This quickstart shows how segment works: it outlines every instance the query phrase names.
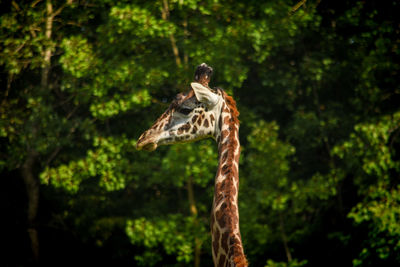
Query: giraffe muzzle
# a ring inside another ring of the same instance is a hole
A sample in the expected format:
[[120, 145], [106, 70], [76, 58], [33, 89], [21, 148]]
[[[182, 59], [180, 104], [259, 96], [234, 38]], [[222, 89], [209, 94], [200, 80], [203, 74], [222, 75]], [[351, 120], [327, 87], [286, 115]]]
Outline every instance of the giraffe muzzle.
[[155, 143], [139, 144], [139, 142], [136, 146], [137, 150], [143, 150], [151, 152], [152, 151], [156, 150], [157, 146], [157, 144]]
[[136, 147], [137, 150], [154, 151], [157, 147], [157, 137], [156, 139], [152, 130], [148, 130], [150, 131], [147, 131], [141, 135], [137, 142]]

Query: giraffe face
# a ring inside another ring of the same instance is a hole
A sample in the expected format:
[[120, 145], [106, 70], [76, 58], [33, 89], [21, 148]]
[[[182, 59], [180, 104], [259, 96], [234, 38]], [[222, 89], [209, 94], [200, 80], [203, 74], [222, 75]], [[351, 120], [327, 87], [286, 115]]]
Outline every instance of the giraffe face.
[[216, 93], [198, 83], [191, 83], [192, 90], [185, 94], [178, 94], [173, 101], [170, 106], [157, 120], [152, 127], [143, 133], [140, 137], [137, 143], [137, 149], [142, 150], [154, 151], [159, 145], [165, 145], [188, 142], [194, 141], [209, 137], [215, 137], [219, 134], [219, 130], [217, 122], [221, 108], [222, 101], [222, 96]]

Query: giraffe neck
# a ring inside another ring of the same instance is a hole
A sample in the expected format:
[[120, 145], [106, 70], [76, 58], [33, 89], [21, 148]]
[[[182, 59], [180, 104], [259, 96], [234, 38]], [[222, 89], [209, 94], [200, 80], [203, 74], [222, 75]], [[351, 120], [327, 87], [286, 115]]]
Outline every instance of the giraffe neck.
[[240, 152], [239, 135], [238, 137], [239, 123], [236, 116], [228, 106], [224, 104], [221, 109], [220, 126], [220, 133], [216, 138], [218, 143], [219, 151], [219, 162], [217, 174], [215, 180], [215, 186], [211, 225], [213, 254], [214, 266], [238, 266], [243, 267], [248, 265], [244, 254], [239, 227], [238, 197], [239, 181], [239, 176], [238, 169]]

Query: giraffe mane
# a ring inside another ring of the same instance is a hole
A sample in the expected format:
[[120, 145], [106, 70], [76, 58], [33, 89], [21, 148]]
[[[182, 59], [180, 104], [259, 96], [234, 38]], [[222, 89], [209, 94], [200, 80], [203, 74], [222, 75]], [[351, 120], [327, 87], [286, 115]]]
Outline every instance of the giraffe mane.
[[[230, 111], [231, 117], [228, 123], [229, 123], [231, 131], [228, 138], [228, 151], [234, 151], [237, 147], [237, 143], [230, 141], [234, 138], [235, 132], [239, 129], [235, 127], [235, 125], [239, 126], [239, 122], [238, 115], [239, 117], [239, 112], [236, 106], [236, 101], [223, 90], [220, 87], [216, 89], [221, 91], [226, 104]], [[245, 257], [236, 255], [236, 256], [232, 257], [236, 267], [245, 267], [249, 265]], [[239, 161], [239, 158], [234, 158], [234, 153], [227, 154], [226, 162]], [[232, 248], [235, 254], [239, 253], [240, 249], [235, 244]], [[234, 173], [230, 173], [229, 176], [238, 176], [238, 172]], [[234, 222], [231, 221], [226, 223], [230, 224]], [[238, 156], [241, 153], [239, 152]], [[240, 145], [239, 150], [240, 152]]]
[[237, 109], [236, 105], [236, 101], [224, 91], [221, 88], [220, 90], [222, 91], [223, 95], [224, 98], [226, 103], [230, 110], [232, 115], [233, 120], [234, 118], [234, 123], [239, 125], [239, 121], [238, 117], [240, 113], [239, 112]]

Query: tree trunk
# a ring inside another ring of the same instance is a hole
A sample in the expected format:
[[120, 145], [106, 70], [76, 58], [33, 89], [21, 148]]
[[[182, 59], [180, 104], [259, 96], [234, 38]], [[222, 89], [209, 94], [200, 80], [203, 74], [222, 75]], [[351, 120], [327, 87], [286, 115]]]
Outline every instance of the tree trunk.
[[279, 212], [280, 229], [281, 235], [282, 240], [284, 247], [288, 262], [290, 263], [292, 260], [292, 258], [290, 250], [288, 244], [288, 242], [284, 226], [284, 222], [282, 214]]
[[[179, 49], [176, 43], [176, 41], [174, 36], [171, 32], [170, 36], [169, 36], [172, 49], [177, 67], [181, 67], [182, 64], [179, 53]], [[168, 0], [163, 0], [161, 12], [162, 12], [162, 19], [166, 21], [168, 21], [169, 17], [169, 5]]]
[[[52, 50], [50, 45], [48, 45], [45, 49], [43, 55], [43, 65], [42, 69], [41, 86], [41, 90], [47, 90], [48, 86], [48, 82], [50, 67], [51, 62]], [[50, 41], [51, 39], [52, 33], [53, 19], [54, 21], [53, 6], [51, 0], [47, 0], [46, 3], [46, 12], [47, 14], [45, 28], [45, 35], [47, 40]]]
[[[38, 233], [36, 225], [36, 220], [39, 204], [39, 179], [35, 176], [33, 168], [37, 154], [34, 150], [28, 146], [27, 156], [21, 168], [21, 172], [25, 185], [28, 199], [27, 212], [27, 219], [28, 229], [27, 229], [31, 243], [31, 247], [33, 260], [36, 264], [39, 259], [39, 242]], [[42, 68], [40, 90], [42, 94], [48, 91], [49, 85], [48, 83], [51, 64], [52, 49], [50, 44], [47, 44], [44, 48], [43, 55], [43, 63]], [[50, 42], [52, 34], [52, 29], [54, 17], [52, 1], [48, 0], [46, 2], [46, 17], [44, 30], [46, 39]], [[32, 137], [33, 143], [37, 136], [37, 124], [33, 122]]]
[[[190, 177], [187, 184], [188, 196], [190, 208], [191, 215], [194, 216], [194, 224], [196, 229], [198, 226], [198, 221], [197, 216], [198, 214], [196, 205], [195, 200], [193, 188], [193, 179], [194, 178]], [[194, 259], [194, 267], [200, 267], [201, 251], [201, 247], [202, 243], [200, 239], [195, 235], [195, 243], [194, 254], [195, 252]]]
[[29, 151], [26, 159], [21, 169], [21, 173], [25, 184], [28, 199], [27, 212], [27, 222], [28, 224], [27, 229], [31, 243], [31, 248], [34, 262], [37, 262], [39, 258], [39, 243], [38, 234], [35, 223], [38, 209], [39, 201], [39, 182], [34, 175], [33, 171], [33, 167], [35, 160], [37, 154], [33, 151]]

